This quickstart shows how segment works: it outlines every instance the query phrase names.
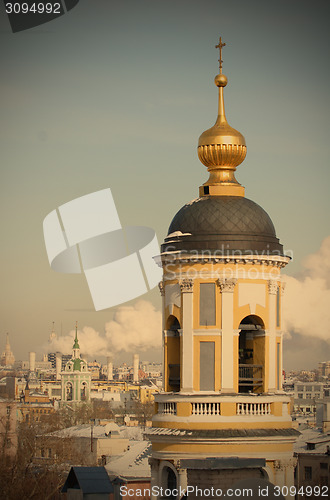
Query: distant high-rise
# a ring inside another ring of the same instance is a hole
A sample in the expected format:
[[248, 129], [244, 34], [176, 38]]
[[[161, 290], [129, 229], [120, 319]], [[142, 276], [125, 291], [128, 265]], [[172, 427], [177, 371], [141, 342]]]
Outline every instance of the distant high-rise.
[[15, 358], [11, 350], [10, 344], [9, 341], [9, 335], [7, 332], [6, 337], [6, 343], [5, 348], [1, 356], [1, 365], [4, 366], [10, 366], [14, 365], [15, 359]]
[[163, 280], [160, 285], [163, 302], [164, 392], [155, 396], [156, 410], [150, 435], [152, 446], [152, 484], [172, 489], [189, 485], [201, 487], [228, 487], [242, 479], [267, 479], [274, 484], [290, 486], [294, 484], [294, 470], [293, 445], [298, 433], [293, 429], [290, 414], [290, 400], [282, 391], [282, 305], [284, 286], [279, 272], [291, 259], [284, 254], [270, 217], [260, 206], [245, 197], [245, 191], [235, 178], [236, 167], [242, 163], [246, 154], [245, 139], [241, 133], [229, 126], [225, 114], [223, 93], [228, 79], [222, 72], [221, 50], [224, 45], [220, 39], [220, 71], [215, 80], [219, 95], [218, 116], [215, 124], [199, 137], [198, 152], [199, 160], [208, 168], [209, 178], [199, 189], [199, 197], [182, 207], [173, 219], [161, 250]]
[[54, 324], [55, 324], [53, 321], [52, 326], [52, 330], [49, 336], [49, 343], [52, 343], [57, 337], [56, 332], [55, 334]]

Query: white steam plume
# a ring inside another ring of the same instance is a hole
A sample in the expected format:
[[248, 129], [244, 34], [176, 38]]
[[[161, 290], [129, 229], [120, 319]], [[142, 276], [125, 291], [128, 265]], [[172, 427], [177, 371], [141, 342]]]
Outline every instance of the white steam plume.
[[113, 352], [124, 351], [129, 352], [133, 352], [137, 350], [144, 351], [150, 348], [159, 348], [161, 345], [161, 312], [155, 310], [154, 306], [149, 302], [140, 300], [134, 306], [122, 307], [118, 308], [114, 316], [114, 319], [105, 325], [106, 335], [112, 348]]
[[290, 276], [285, 276], [286, 285], [283, 308], [284, 307], [285, 330], [312, 337], [316, 337], [325, 340], [330, 341], [330, 236], [323, 241], [319, 251], [308, 256], [303, 262], [303, 272], [299, 280]]
[[[108, 355], [108, 342], [106, 338], [101, 336], [98, 332], [91, 327], [86, 326], [81, 330], [78, 329], [78, 339], [81, 352], [83, 356], [88, 354], [91, 357], [95, 357], [98, 355]], [[75, 331], [71, 330], [66, 336], [56, 337], [48, 348], [55, 352], [60, 352], [64, 354], [68, 354], [71, 353], [75, 335]]]
[[[141, 300], [133, 306], [123, 306], [118, 308], [115, 313], [113, 320], [105, 323], [105, 337], [91, 327], [85, 326], [82, 330], [78, 330], [78, 337], [81, 353], [90, 357], [105, 356], [121, 351], [129, 352], [144, 351], [150, 348], [157, 348], [161, 347], [161, 312], [156, 310], [150, 302]], [[55, 338], [50, 345], [47, 346], [48, 351], [54, 352], [58, 351], [64, 354], [71, 353], [75, 334], [73, 329], [68, 335]]]

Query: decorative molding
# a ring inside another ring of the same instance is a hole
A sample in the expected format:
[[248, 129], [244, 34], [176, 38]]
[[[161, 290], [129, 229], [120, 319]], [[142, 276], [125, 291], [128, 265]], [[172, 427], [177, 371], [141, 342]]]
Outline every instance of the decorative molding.
[[237, 279], [233, 278], [234, 279], [220, 278], [217, 281], [218, 286], [219, 286], [222, 293], [225, 292], [233, 293], [234, 291], [235, 286], [237, 282]]
[[[286, 266], [291, 259], [287, 256], [265, 255], [224, 255], [215, 251], [214, 254], [206, 254], [202, 252], [199, 254], [185, 254], [179, 253], [174, 255], [172, 252], [162, 254], [162, 262], [163, 268], [166, 263], [176, 264], [183, 263], [196, 263], [233, 264], [245, 264], [276, 267], [280, 269]], [[169, 279], [173, 279], [172, 273]]]
[[164, 296], [165, 295], [165, 291], [164, 282], [162, 281], [161, 280], [158, 284], [159, 289], [161, 296]]
[[278, 285], [277, 281], [273, 280], [268, 280], [268, 290], [270, 295], [277, 295]]
[[177, 471], [179, 475], [184, 475], [185, 477], [187, 473], [187, 469], [183, 468], [181, 464], [181, 459], [176, 459], [178, 460], [174, 460], [173, 464]]
[[274, 461], [274, 469], [279, 471], [283, 471], [287, 469], [288, 468], [295, 468], [297, 464], [297, 460], [298, 461], [296, 457], [293, 457], [289, 459], [277, 460]]
[[184, 293], [192, 293], [193, 291], [193, 280], [189, 278], [184, 278], [186, 279], [181, 280], [179, 284], [180, 284], [181, 292]]

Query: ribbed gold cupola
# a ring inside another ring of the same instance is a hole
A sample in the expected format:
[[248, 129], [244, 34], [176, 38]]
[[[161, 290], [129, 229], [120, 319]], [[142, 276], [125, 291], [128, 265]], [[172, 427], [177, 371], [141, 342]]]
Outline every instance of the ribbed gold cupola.
[[227, 78], [222, 72], [222, 49], [225, 45], [220, 36], [219, 44], [214, 47], [219, 49], [220, 54], [219, 61], [219, 73], [215, 78], [215, 83], [219, 90], [218, 115], [215, 125], [201, 134], [198, 144], [198, 156], [201, 162], [207, 167], [210, 174], [209, 179], [199, 189], [200, 196], [220, 196], [224, 195], [235, 196], [244, 196], [244, 187], [239, 184], [235, 177], [235, 173], [236, 167], [242, 163], [246, 155], [246, 145], [244, 136], [228, 124], [225, 114], [223, 91], [228, 82]]

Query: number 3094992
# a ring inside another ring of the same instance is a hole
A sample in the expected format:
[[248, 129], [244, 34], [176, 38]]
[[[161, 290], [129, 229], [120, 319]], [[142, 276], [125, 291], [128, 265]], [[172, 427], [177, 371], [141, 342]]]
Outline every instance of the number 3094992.
[[51, 14], [61, 14], [61, 3], [49, 3], [51, 2], [41, 3], [41, 2], [29, 4], [25, 2], [21, 3], [17, 2], [9, 2], [5, 4], [6, 12], [8, 14], [25, 14], [29, 13], [34, 14], [44, 14], [42, 13]]

